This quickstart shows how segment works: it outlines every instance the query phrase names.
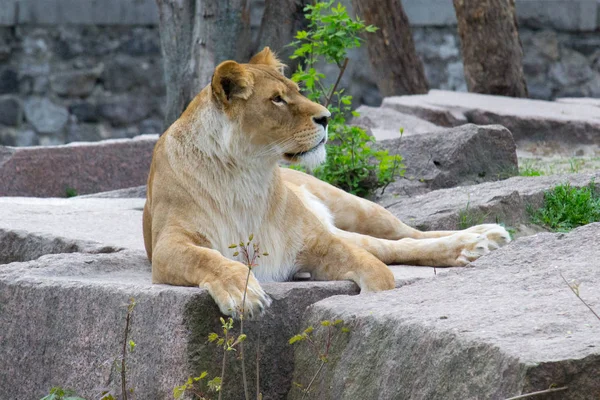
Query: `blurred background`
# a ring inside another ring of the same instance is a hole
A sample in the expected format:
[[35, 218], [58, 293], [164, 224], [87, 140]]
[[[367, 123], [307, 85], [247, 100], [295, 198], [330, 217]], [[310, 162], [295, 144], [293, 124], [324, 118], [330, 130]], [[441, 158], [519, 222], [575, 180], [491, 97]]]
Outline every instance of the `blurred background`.
[[[77, 141], [95, 141], [111, 138], [123, 138], [164, 131], [166, 92], [159, 26], [159, 8], [155, 0], [0, 0], [0, 145], [17, 146], [54, 145]], [[529, 97], [539, 99], [553, 99], [557, 97], [600, 97], [600, 0], [516, 0], [518, 30], [523, 49], [523, 66]], [[455, 10], [451, 0], [403, 0], [402, 5], [410, 23], [416, 52], [422, 62], [429, 88], [466, 91]], [[354, 104], [379, 105], [382, 97], [373, 73], [366, 45], [350, 51], [350, 61], [342, 82], [354, 97]], [[240, 18], [249, 20], [250, 37], [237, 57], [240, 62], [266, 44], [270, 44], [288, 62], [289, 51], [271, 43], [262, 36], [261, 27], [281, 23], [278, 10], [265, 21], [265, 0], [251, 0], [241, 15], [232, 9], [232, 25]], [[287, 4], [299, 8], [294, 15], [302, 17], [300, 2], [281, 1], [280, 8]], [[211, 70], [218, 59], [200, 60]], [[341, 2], [352, 10], [352, 1]], [[299, 19], [290, 23], [302, 26]], [[204, 9], [204, 18], [211, 13]]]

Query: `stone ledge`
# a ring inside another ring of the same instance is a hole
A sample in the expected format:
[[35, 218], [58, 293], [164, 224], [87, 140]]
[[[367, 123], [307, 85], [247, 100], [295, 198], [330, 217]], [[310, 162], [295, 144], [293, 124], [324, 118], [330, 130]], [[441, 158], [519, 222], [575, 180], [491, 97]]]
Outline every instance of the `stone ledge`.
[[600, 114], [597, 107], [587, 104], [577, 104], [527, 99], [518, 99], [509, 97], [435, 90], [430, 90], [428, 94], [388, 97], [383, 100], [382, 107], [417, 116], [438, 125], [447, 126], [461, 125], [467, 122], [482, 125], [496, 124], [503, 125], [511, 131], [516, 142], [525, 141], [540, 141], [555, 142], [572, 145], [585, 144], [600, 146]]
[[544, 192], [560, 184], [569, 183], [575, 187], [582, 187], [588, 185], [593, 178], [598, 188], [600, 180], [600, 171], [593, 173], [589, 173], [547, 176], [539, 177], [513, 177], [503, 181], [487, 182], [476, 185], [437, 190], [426, 194], [412, 197], [404, 197], [401, 183], [398, 190], [392, 183], [384, 196], [377, 201], [407, 224], [422, 230], [451, 230], [460, 228], [461, 214], [465, 214], [474, 224], [487, 223], [504, 223], [508, 226], [519, 229], [524, 228], [525, 232], [531, 234], [527, 227], [521, 226], [528, 223], [529, 217], [527, 211], [528, 206], [539, 207], [543, 200]]
[[158, 135], [143, 135], [132, 139], [115, 139], [89, 143], [78, 142], [59, 146], [26, 147], [16, 148], [0, 146], [0, 196], [66, 197], [66, 188], [74, 188], [78, 194], [94, 193], [146, 184], [153, 151]]
[[[317, 325], [322, 319], [342, 319], [350, 326], [351, 332], [333, 343], [330, 361], [316, 381], [313, 393], [319, 393], [319, 399], [501, 399], [550, 388], [567, 386], [569, 390], [545, 397], [551, 399], [590, 399], [600, 397], [600, 348], [598, 344], [598, 321], [574, 295], [558, 274], [579, 281], [581, 296], [598, 311], [600, 305], [600, 275], [596, 272], [600, 255], [600, 222], [577, 229], [569, 234], [540, 234], [519, 240], [474, 262], [473, 268], [457, 269], [440, 279], [424, 281], [389, 292], [382, 292], [357, 298], [338, 296], [328, 298], [309, 307], [304, 317], [304, 325]], [[299, 345], [297, 349], [294, 381], [306, 383], [306, 376], [318, 366], [307, 346]], [[290, 399], [300, 399], [299, 391], [294, 391]]]
[[[207, 343], [208, 333], [220, 331], [218, 309], [206, 290], [151, 284], [149, 263], [143, 251], [123, 250], [109, 254], [51, 254], [29, 262], [0, 265], [0, 325], [7, 328], [0, 332], [0, 359], [17, 360], [8, 367], [0, 370], [0, 390], [6, 398], [41, 398], [53, 385], [76, 388], [83, 397], [91, 398], [97, 393], [96, 388], [107, 382], [110, 368], [104, 363], [119, 353], [125, 315], [125, 305], [131, 296], [137, 301], [131, 337], [137, 344], [135, 352], [130, 355], [128, 380], [135, 386], [137, 398], [150, 399], [169, 398], [174, 386], [182, 384], [189, 376], [208, 370], [212, 376], [217, 375], [220, 364], [220, 352]], [[352, 282], [289, 282], [262, 284], [274, 302], [260, 321], [247, 321], [248, 344], [247, 349], [249, 371], [255, 371], [254, 356], [260, 330], [262, 388], [266, 399], [281, 399], [290, 388], [293, 365], [293, 348], [287, 344], [288, 339], [302, 329], [300, 317], [308, 305], [331, 295], [357, 294], [357, 288]], [[435, 275], [431, 268], [401, 267], [396, 270], [398, 287]], [[228, 373], [237, 379], [227, 382], [225, 398], [241, 398], [240, 365], [231, 358]]]

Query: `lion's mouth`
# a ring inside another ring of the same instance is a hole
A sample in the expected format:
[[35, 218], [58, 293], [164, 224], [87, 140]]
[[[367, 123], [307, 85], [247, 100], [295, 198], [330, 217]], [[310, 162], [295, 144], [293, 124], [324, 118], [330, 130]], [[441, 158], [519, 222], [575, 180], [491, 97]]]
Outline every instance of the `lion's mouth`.
[[306, 151], [295, 153], [285, 153], [284, 155], [289, 158], [292, 159], [305, 155], [312, 152], [320, 146], [324, 144], [326, 140], [326, 137], [323, 137], [319, 143], [312, 148]]

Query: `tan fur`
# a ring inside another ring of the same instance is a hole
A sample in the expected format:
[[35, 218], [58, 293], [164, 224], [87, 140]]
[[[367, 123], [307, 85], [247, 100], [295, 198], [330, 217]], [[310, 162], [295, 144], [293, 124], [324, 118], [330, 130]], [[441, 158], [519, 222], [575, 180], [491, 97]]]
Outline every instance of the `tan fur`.
[[364, 291], [388, 290], [394, 287], [393, 275], [385, 264], [397, 263], [438, 266], [461, 266], [511, 240], [505, 230], [497, 225], [484, 225], [460, 232], [421, 232], [405, 225], [382, 207], [344, 192], [304, 173], [278, 167], [277, 162], [284, 157], [287, 161], [315, 164], [324, 161], [325, 151], [327, 109], [302, 97], [296, 84], [281, 75], [282, 65], [266, 47], [246, 65], [228, 61], [217, 66], [211, 83], [199, 93], [179, 119], [161, 136], [155, 148], [148, 181], [148, 191], [143, 220], [145, 246], [152, 265], [152, 282], [203, 287], [209, 291], [224, 314], [237, 315], [241, 309], [247, 268], [228, 246], [253, 234], [262, 251], [269, 253], [251, 273], [245, 308], [252, 314], [261, 313], [270, 302], [258, 281], [285, 281], [300, 271], [308, 271], [316, 280], [353, 280]]

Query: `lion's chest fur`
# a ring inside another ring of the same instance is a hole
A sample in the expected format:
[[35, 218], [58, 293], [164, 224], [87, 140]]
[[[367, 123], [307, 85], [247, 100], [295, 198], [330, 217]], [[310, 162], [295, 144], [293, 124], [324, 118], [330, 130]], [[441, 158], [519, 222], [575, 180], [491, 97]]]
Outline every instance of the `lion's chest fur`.
[[[258, 280], [265, 282], [289, 280], [297, 270], [296, 258], [303, 246], [302, 231], [302, 219], [288, 207], [287, 196], [296, 196], [289, 192], [281, 180], [277, 166], [269, 170], [262, 165], [253, 165], [245, 163], [235, 166], [209, 160], [203, 160], [202, 164], [193, 166], [189, 163], [183, 165], [172, 157], [171, 162], [172, 168], [190, 199], [190, 204], [186, 211], [188, 227], [208, 239], [213, 249], [218, 250], [224, 257], [244, 263], [243, 254], [233, 255], [238, 249], [229, 248], [232, 244], [247, 243], [249, 236], [253, 235], [253, 242], [258, 245], [261, 256], [257, 261], [258, 266], [253, 271]], [[268, 256], [261, 255], [267, 252]]]

